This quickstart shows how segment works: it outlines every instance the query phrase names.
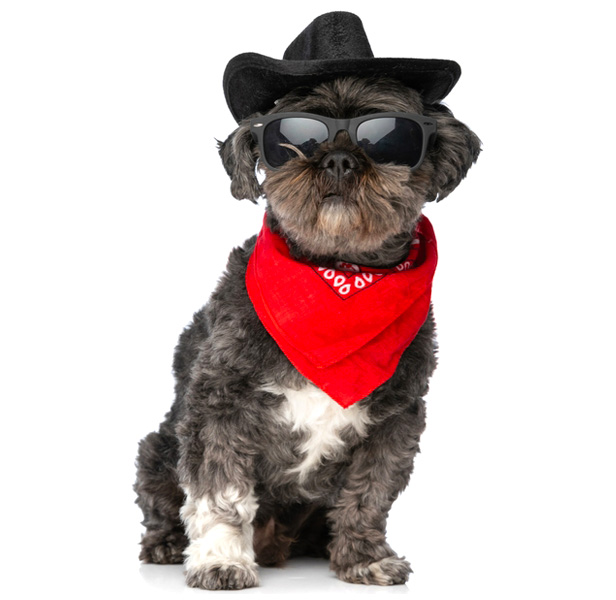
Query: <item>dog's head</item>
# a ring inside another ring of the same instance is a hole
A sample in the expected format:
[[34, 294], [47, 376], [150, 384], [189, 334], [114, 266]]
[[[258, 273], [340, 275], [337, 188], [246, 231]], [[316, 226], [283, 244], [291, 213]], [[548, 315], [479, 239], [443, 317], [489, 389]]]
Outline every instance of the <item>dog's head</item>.
[[[425, 153], [420, 165], [411, 166], [403, 161], [390, 162], [362, 146], [358, 128], [354, 143], [348, 130], [333, 131], [327, 139], [312, 145], [309, 152], [285, 143], [287, 153], [273, 168], [266, 165], [248, 118], [225, 141], [220, 144], [220, 154], [231, 181], [231, 192], [235, 198], [255, 200], [264, 193], [269, 210], [284, 234], [300, 253], [311, 257], [322, 256], [359, 262], [372, 255], [372, 262], [387, 262], [385, 248], [396, 249], [407, 243], [425, 202], [444, 199], [460, 182], [480, 153], [480, 141], [470, 129], [454, 118], [444, 105], [424, 105], [419, 93], [392, 80], [372, 80], [343, 78], [309, 89], [298, 89], [279, 100], [269, 115], [294, 112], [309, 113], [332, 119], [349, 119], [386, 112], [404, 113], [425, 116], [435, 129], [425, 131]], [[262, 186], [258, 183], [255, 172], [256, 165], [266, 173]]]

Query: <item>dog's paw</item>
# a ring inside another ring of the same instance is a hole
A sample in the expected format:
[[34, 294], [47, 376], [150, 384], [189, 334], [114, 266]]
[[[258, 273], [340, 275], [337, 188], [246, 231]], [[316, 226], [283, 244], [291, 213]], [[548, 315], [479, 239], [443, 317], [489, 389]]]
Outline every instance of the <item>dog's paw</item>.
[[181, 564], [183, 561], [183, 547], [179, 547], [173, 544], [163, 543], [155, 546], [142, 549], [139, 556], [140, 560], [147, 563], [162, 564]]
[[189, 587], [199, 588], [209, 590], [237, 590], [251, 587], [255, 587], [259, 584], [256, 564], [234, 563], [236, 564], [216, 564], [194, 570], [188, 569], [186, 573], [186, 582]]
[[396, 556], [390, 556], [366, 565], [357, 565], [344, 569], [334, 569], [338, 578], [346, 582], [351, 583], [369, 585], [379, 585], [384, 586], [389, 585], [404, 584], [408, 579], [409, 575], [412, 571], [409, 563], [404, 558], [400, 558]]
[[142, 548], [139, 557], [140, 560], [147, 563], [164, 564], [181, 564], [184, 559], [183, 553], [187, 543], [186, 538], [182, 535], [172, 533], [165, 536], [158, 535], [145, 535], [142, 540]]

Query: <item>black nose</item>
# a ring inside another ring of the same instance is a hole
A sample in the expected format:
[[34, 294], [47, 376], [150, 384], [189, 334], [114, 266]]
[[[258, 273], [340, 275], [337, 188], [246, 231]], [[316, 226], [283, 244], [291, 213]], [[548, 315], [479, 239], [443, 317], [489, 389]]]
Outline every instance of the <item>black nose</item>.
[[318, 166], [326, 171], [326, 173], [337, 180], [340, 180], [349, 175], [354, 170], [358, 168], [359, 164], [356, 158], [348, 152], [343, 150], [334, 150], [325, 155]]

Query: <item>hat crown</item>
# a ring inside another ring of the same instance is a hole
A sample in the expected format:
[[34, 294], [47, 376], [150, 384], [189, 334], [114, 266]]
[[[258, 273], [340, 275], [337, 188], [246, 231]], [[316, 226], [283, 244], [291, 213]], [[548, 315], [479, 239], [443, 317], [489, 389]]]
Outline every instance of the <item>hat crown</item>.
[[360, 19], [353, 13], [338, 11], [319, 16], [302, 31], [288, 47], [282, 59], [276, 59], [252, 52], [237, 55], [228, 62], [223, 78], [223, 86], [226, 100], [233, 115], [238, 122], [254, 114], [267, 112], [275, 105], [276, 101], [295, 89], [311, 87], [341, 77], [389, 77], [419, 92], [427, 105], [443, 99], [455, 85], [460, 75], [460, 66], [453, 61], [434, 59], [394, 58], [375, 58]]
[[288, 47], [283, 56], [283, 60], [311, 60], [357, 58], [374, 58], [367, 36], [360, 18], [353, 13], [338, 11], [324, 14], [318, 17], [304, 29]]

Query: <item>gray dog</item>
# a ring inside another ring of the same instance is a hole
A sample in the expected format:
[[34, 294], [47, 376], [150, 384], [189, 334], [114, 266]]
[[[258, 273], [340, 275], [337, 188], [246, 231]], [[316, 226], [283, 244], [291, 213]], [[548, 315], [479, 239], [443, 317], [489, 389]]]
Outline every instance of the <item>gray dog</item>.
[[[478, 138], [439, 102], [460, 76], [455, 62], [373, 58], [359, 19], [348, 13], [331, 13], [318, 18], [296, 39], [281, 62], [254, 54], [238, 56], [225, 75], [225, 93], [239, 126], [219, 148], [236, 198], [267, 198], [264, 231], [231, 252], [226, 271], [213, 295], [182, 334], [175, 352], [176, 400], [159, 429], [140, 442], [136, 489], [146, 528], [140, 558], [153, 563], [185, 563], [187, 584], [206, 589], [238, 589], [258, 585], [258, 565], [275, 566], [296, 555], [327, 557], [337, 576], [345, 582], [384, 585], [405, 583], [411, 565], [392, 550], [385, 539], [387, 515], [396, 497], [407, 486], [425, 422], [424, 398], [436, 363], [434, 325], [427, 287], [416, 297], [420, 311], [390, 310], [390, 303], [361, 307], [362, 297], [388, 298], [387, 283], [426, 267], [431, 243], [421, 211], [425, 202], [446, 197], [462, 180], [481, 150]], [[374, 317], [392, 322], [378, 334], [394, 341], [376, 346], [378, 336], [354, 344]], [[391, 294], [404, 300], [415, 292], [394, 282]], [[289, 291], [286, 281], [293, 281], [295, 265], [300, 265], [304, 278]], [[288, 306], [298, 326], [281, 332]], [[257, 164], [266, 173], [262, 186], [254, 176]], [[325, 350], [319, 340], [335, 334]], [[307, 317], [315, 297], [315, 320]], [[353, 304], [355, 312], [347, 317], [342, 311]], [[285, 304], [276, 294], [291, 296]]]

